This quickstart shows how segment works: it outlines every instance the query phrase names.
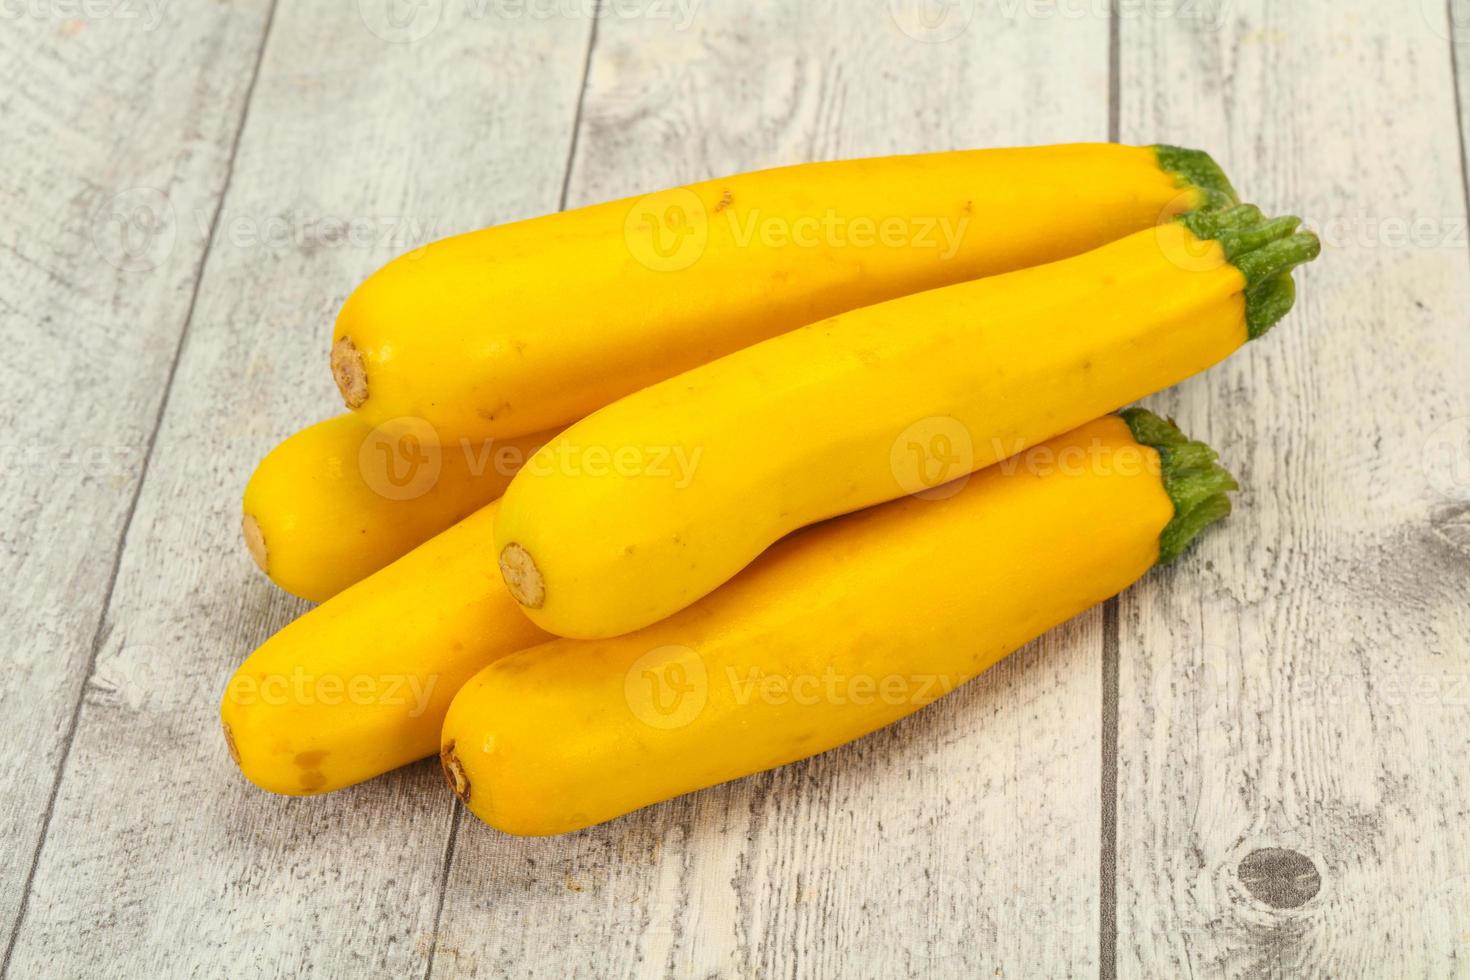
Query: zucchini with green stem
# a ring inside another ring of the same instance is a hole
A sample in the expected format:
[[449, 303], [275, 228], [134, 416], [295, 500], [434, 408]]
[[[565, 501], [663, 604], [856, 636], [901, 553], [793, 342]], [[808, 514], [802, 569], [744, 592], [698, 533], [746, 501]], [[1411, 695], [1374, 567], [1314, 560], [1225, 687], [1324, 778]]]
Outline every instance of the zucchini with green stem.
[[950, 481], [1202, 371], [1268, 330], [1289, 310], [1294, 296], [1291, 269], [1317, 255], [1320, 243], [1293, 217], [1267, 219], [1252, 205], [1196, 213], [1059, 262], [907, 296], [854, 311], [781, 335], [645, 389], [595, 413], [548, 442], [510, 484], [495, 524], [495, 548], [506, 583], [532, 620], [551, 634], [579, 638], [611, 637], [655, 623], [707, 595], [779, 539], [796, 528]]
[[450, 785], [473, 813], [499, 830], [526, 835], [558, 834], [586, 827], [665, 799], [817, 754], [887, 725], [964, 683], [1034, 637], [1126, 588], [1156, 564], [1172, 560], [1209, 525], [1227, 515], [1234, 482], [1207, 446], [1188, 440], [1171, 424], [1143, 410], [1093, 421], [1020, 455], [1015, 466], [991, 466], [945, 496], [897, 500], [807, 529], [777, 544], [726, 585], [679, 614], [638, 632], [603, 641], [554, 640], [500, 659], [469, 680], [451, 703], [443, 728], [441, 758]]

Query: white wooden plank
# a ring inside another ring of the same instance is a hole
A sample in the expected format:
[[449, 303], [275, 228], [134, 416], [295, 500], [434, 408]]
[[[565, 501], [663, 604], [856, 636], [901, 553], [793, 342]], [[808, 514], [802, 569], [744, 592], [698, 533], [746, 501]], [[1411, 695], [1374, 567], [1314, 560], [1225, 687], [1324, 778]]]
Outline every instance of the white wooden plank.
[[167, 16], [154, 5], [9, 5], [0, 34], [0, 335], [7, 353], [0, 368], [0, 575], [6, 586], [0, 622], [5, 668], [0, 674], [0, 937], [13, 933], [110, 586], [112, 571], [188, 311], [206, 236], [191, 233], [197, 220], [207, 225], [223, 187], [265, 21], [265, 2], [202, 6], [189, 18]]
[[[816, 760], [717, 788], [560, 839], [517, 841], [462, 816], [433, 971], [440, 976], [872, 976], [1085, 975], [1097, 963], [1101, 616], [1093, 612], [903, 725]], [[726, 173], [806, 160], [959, 147], [1106, 138], [1109, 27], [1105, 17], [1033, 18], [998, 5], [953, 5], [959, 33], [945, 41], [945, 21], [913, 20], [935, 9], [886, 1], [699, 5], [693, 20], [603, 15], [594, 52], [571, 186], [572, 205]], [[927, 42], [903, 33], [894, 10], [913, 32], [937, 24]]]
[[323, 2], [281, 4], [273, 25], [218, 230], [207, 260], [193, 323], [124, 551], [105, 628], [11, 964], [12, 976], [420, 976], [427, 967], [452, 808], [436, 769], [420, 766], [337, 796], [301, 801], [274, 799], [245, 784], [226, 755], [216, 713], [226, 679], [245, 653], [302, 608], [280, 596], [255, 570], [238, 542], [238, 496], [256, 459], [294, 427], [338, 409], [325, 357], [332, 318], [349, 289], [381, 262], [431, 237], [557, 207], [588, 40], [588, 20], [480, 16], [473, 7], [449, 4], [403, 8], [437, 15], [431, 29], [387, 42], [363, 26], [375, 5]]
[[1122, 22], [1122, 136], [1192, 142], [1218, 148], [1243, 194], [1276, 211], [1299, 210], [1323, 231], [1327, 255], [1301, 276], [1301, 309], [1254, 349], [1155, 403], [1216, 446], [1246, 486], [1229, 525], [1171, 570], [1124, 597], [1121, 616], [1117, 973], [1121, 976], [1463, 976], [1470, 925], [1470, 824], [1463, 762], [1470, 748], [1470, 551], [1464, 531], [1470, 498], [1470, 262], [1444, 4], [1349, 1], [1327, 5], [1240, 0], [1220, 20], [1144, 17]]

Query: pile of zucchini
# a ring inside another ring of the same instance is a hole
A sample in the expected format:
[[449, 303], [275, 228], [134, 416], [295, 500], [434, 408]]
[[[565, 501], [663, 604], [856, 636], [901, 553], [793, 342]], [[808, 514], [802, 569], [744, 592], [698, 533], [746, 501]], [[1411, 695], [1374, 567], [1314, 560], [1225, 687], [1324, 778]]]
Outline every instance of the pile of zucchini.
[[438, 752], [451, 788], [476, 816], [507, 833], [542, 835], [578, 830], [661, 800], [819, 753], [913, 713], [1055, 625], [1121, 591], [1228, 513], [1235, 483], [1210, 449], [1131, 403], [1206, 369], [1275, 325], [1294, 304], [1293, 269], [1319, 254], [1318, 238], [1239, 200], [1206, 153], [1163, 146], [1073, 145], [943, 153], [814, 164], [735, 176], [475, 232], [428, 245], [381, 268], [347, 299], [332, 337], [330, 366], [350, 412], [291, 436], [262, 461], [245, 490], [243, 528], [249, 553], [280, 587], [319, 604], [251, 653], [230, 682], [221, 705], [226, 741], [243, 774], [265, 790], [297, 796], [337, 790]]

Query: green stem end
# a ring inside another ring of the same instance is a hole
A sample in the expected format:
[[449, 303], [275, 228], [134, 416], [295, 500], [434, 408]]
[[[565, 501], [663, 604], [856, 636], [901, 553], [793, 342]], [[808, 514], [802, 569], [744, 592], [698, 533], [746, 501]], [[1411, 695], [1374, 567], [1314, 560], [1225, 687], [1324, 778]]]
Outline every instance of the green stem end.
[[1295, 300], [1295, 286], [1291, 270], [1316, 258], [1322, 249], [1315, 233], [1298, 230], [1302, 221], [1293, 215], [1267, 219], [1255, 205], [1245, 204], [1217, 211], [1198, 211], [1183, 215], [1179, 218], [1198, 239], [1219, 241], [1227, 260], [1239, 270], [1245, 278], [1246, 316], [1249, 339], [1256, 339], [1264, 335], [1291, 310]]
[[1218, 209], [1238, 204], [1238, 196], [1223, 170], [1209, 154], [1199, 150], [1160, 144], [1152, 147], [1161, 169], [1174, 177], [1176, 186], [1183, 188], [1191, 187], [1199, 190], [1203, 196], [1202, 209]]
[[1231, 502], [1227, 492], [1240, 489], [1237, 481], [1219, 464], [1216, 452], [1203, 443], [1188, 439], [1174, 423], [1142, 408], [1129, 408], [1120, 413], [1137, 441], [1156, 450], [1161, 457], [1163, 486], [1175, 507], [1175, 515], [1160, 534], [1158, 564], [1167, 564], [1175, 560], [1205, 528], [1231, 513]]
[[1254, 340], [1262, 336], [1287, 315], [1294, 305], [1296, 294], [1295, 282], [1290, 272], [1286, 272], [1248, 289], [1246, 295], [1246, 319], [1249, 339]]

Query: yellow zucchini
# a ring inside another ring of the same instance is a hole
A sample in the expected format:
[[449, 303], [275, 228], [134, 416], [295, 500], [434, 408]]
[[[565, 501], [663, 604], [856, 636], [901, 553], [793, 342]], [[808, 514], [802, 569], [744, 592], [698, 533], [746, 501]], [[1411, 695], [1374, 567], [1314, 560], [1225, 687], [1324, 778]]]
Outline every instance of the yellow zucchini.
[[450, 785], [473, 813], [499, 830], [529, 836], [573, 831], [677, 795], [810, 756], [864, 735], [916, 710], [969, 679], [1044, 631], [1126, 588], [1157, 562], [1173, 559], [1201, 529], [1229, 512], [1228, 490], [1236, 486], [1208, 449], [1147, 412], [1133, 411], [1088, 424], [979, 474], [950, 496], [899, 500], [811, 528], [782, 541], [724, 587], [671, 619], [619, 638], [595, 641], [557, 639], [499, 660], [476, 675], [455, 697], [444, 723], [441, 758]]
[[506, 437], [564, 425], [630, 392], [766, 338], [836, 313], [918, 291], [1072, 256], [1191, 209], [1234, 199], [1229, 183], [1206, 153], [1176, 148], [1096, 144], [964, 151], [809, 164], [728, 177], [447, 238], [398, 259], [376, 272], [349, 297], [335, 326], [331, 368], [347, 404], [373, 425], [402, 416], [423, 418], [447, 437]]
[[1241, 206], [1222, 213], [1200, 212], [1056, 263], [907, 296], [837, 316], [757, 344], [628, 396], [572, 426], [541, 449], [507, 489], [495, 526], [495, 547], [506, 583], [531, 618], [550, 633], [577, 638], [613, 637], [664, 619], [717, 588], [780, 537], [804, 525], [927, 488], [972, 471], [1206, 369], [1281, 319], [1293, 301], [1291, 267], [1317, 254], [1317, 238], [1296, 231], [1297, 218], [1265, 220], [1253, 206]]
[[257, 564], [281, 589], [318, 603], [386, 565], [500, 495], [526, 459], [555, 433], [542, 433], [505, 440], [441, 442], [425, 422], [407, 419], [370, 429], [354, 414], [346, 414], [316, 424], [284, 440], [260, 462], [244, 491], [242, 529], [247, 548]]
[[493, 503], [294, 621], [256, 650], [230, 679], [220, 711], [230, 752], [248, 779], [265, 790], [288, 795], [309, 795], [343, 788], [436, 752], [442, 720], [453, 695], [470, 676], [496, 658], [549, 638], [519, 612], [491, 567], [481, 559], [483, 539], [490, 533], [495, 507]]

